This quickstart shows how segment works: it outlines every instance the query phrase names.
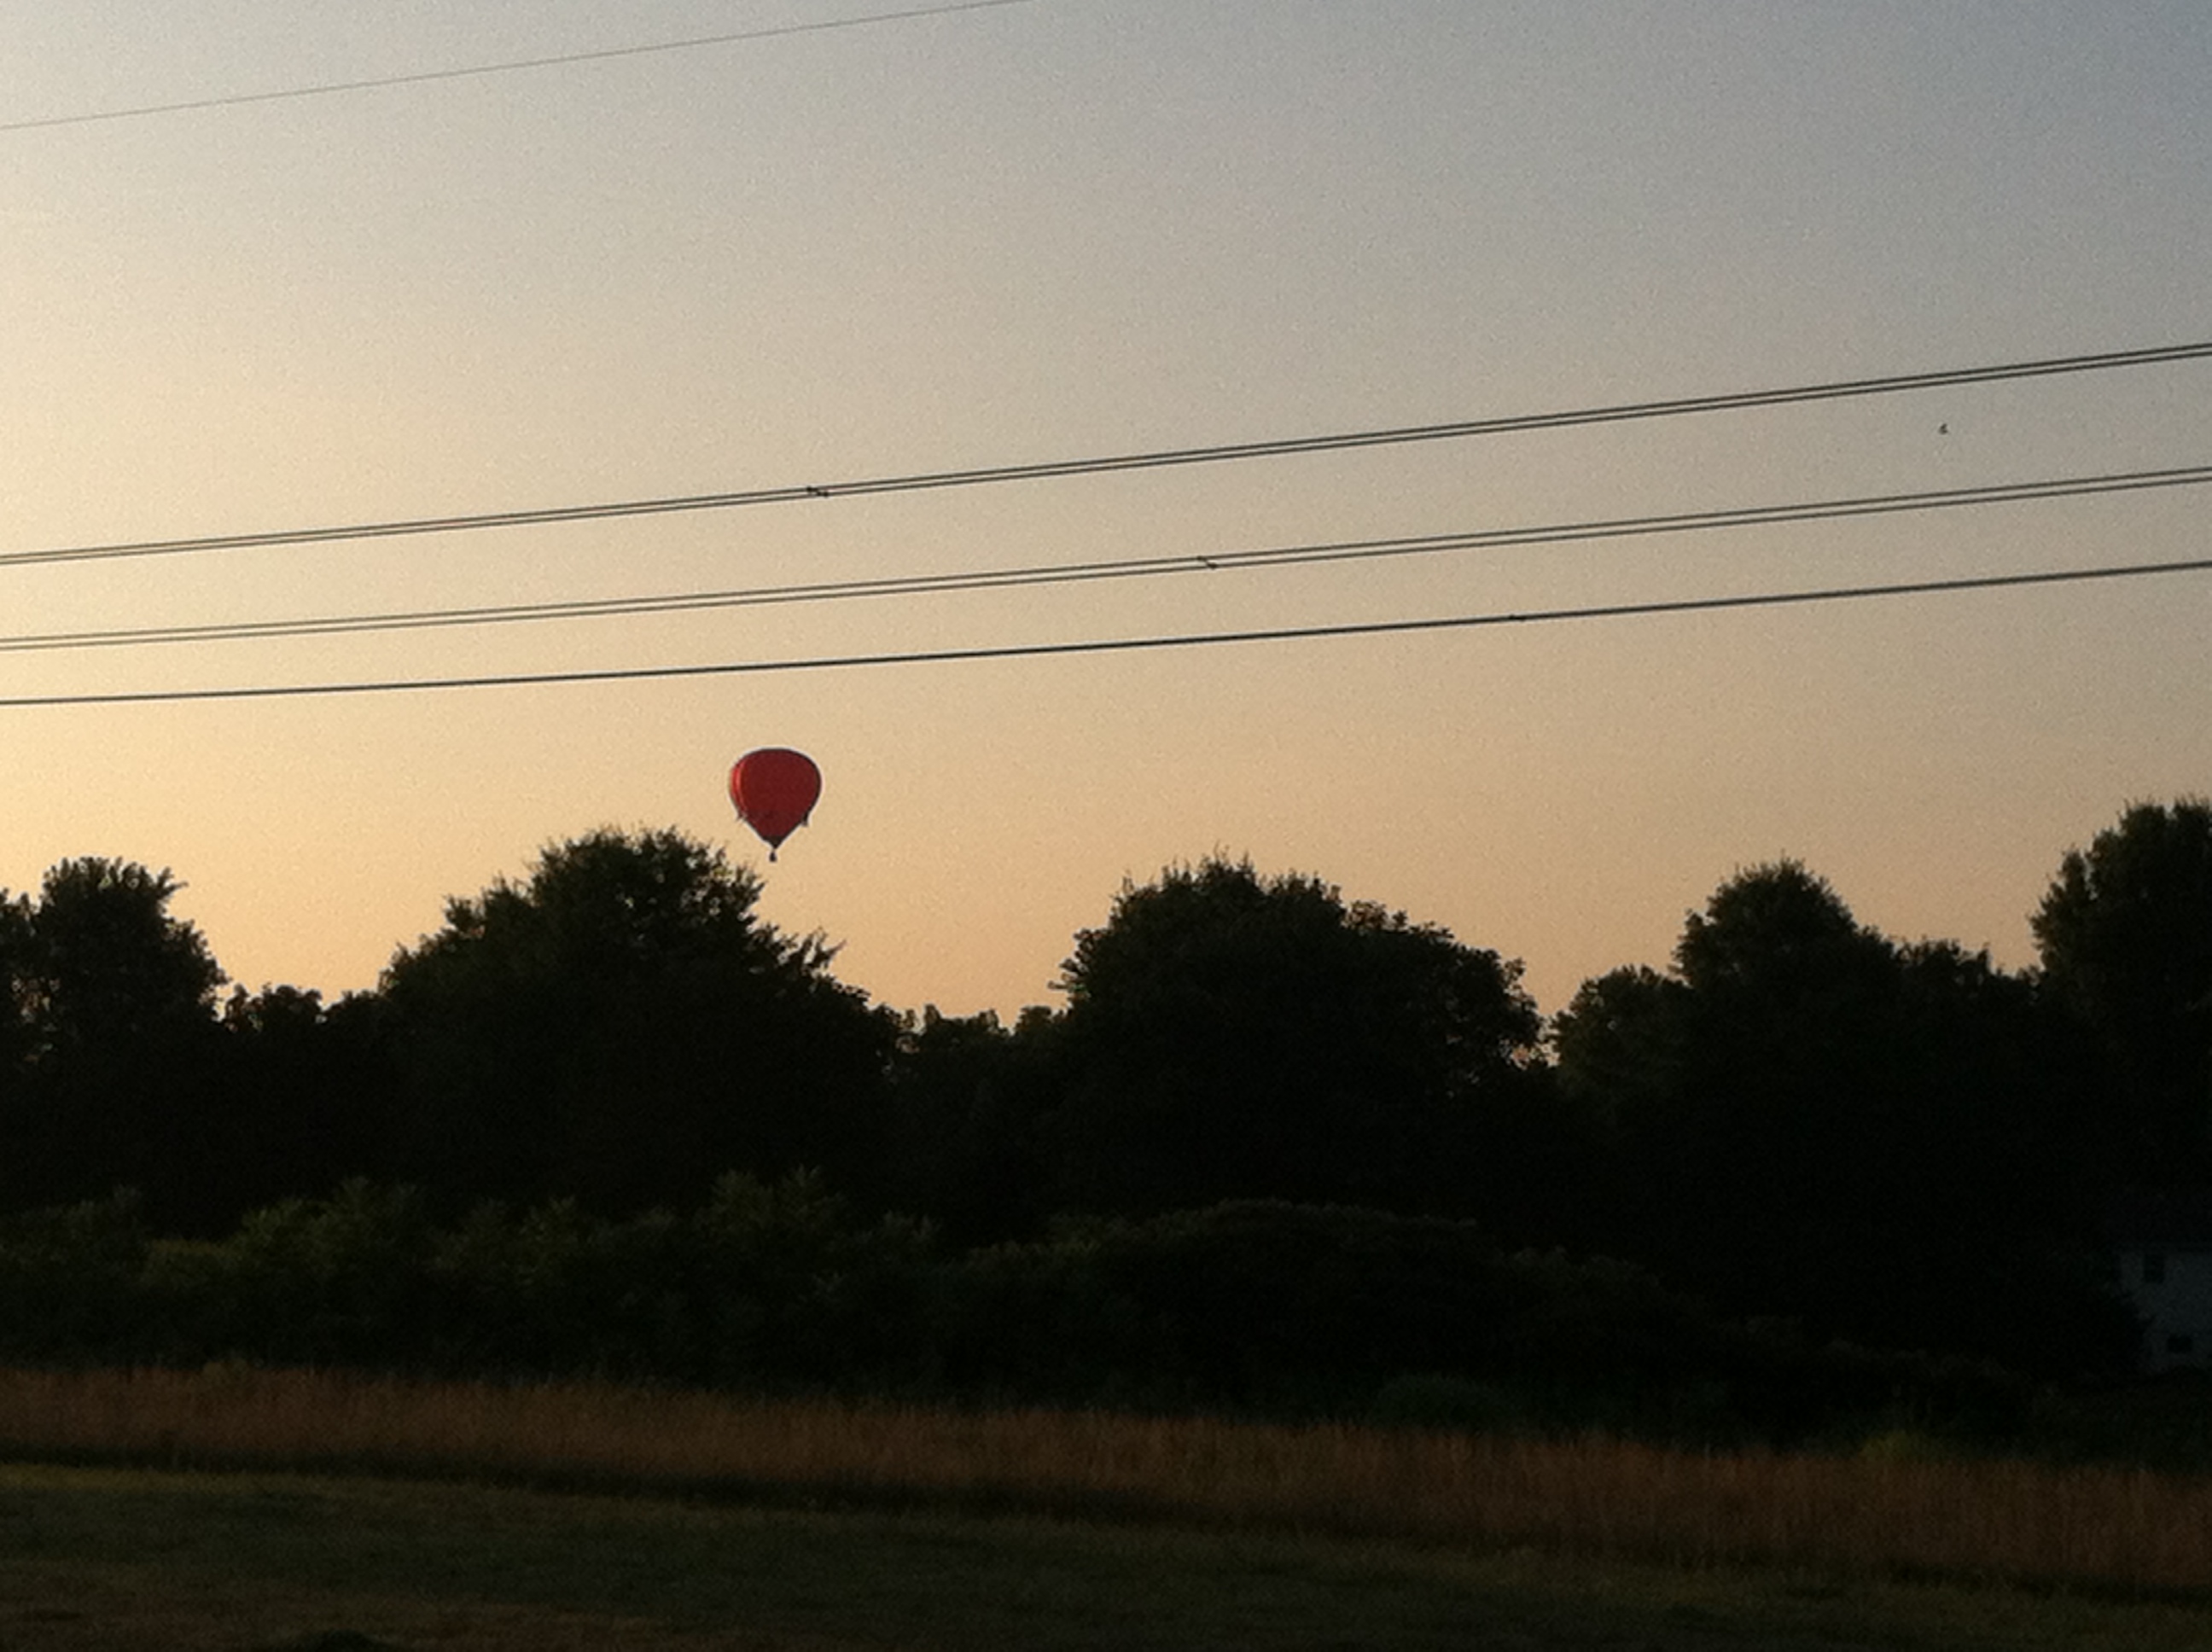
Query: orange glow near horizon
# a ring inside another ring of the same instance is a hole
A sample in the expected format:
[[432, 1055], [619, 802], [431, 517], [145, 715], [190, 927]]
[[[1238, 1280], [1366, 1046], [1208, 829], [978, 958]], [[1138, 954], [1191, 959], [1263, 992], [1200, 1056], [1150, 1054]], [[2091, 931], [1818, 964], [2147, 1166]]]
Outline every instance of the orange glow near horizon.
[[[1641, 22], [1599, 7], [1021, 6], [520, 75], [2, 135], [0, 313], [14, 318], [0, 446], [10, 458], [0, 552], [827, 482], [1600, 405], [2212, 338], [2212, 20], [2172, 0], [2005, 19], [1687, 3]], [[179, 902], [238, 981], [357, 991], [464, 896], [597, 826], [676, 826], [759, 865], [767, 920], [838, 944], [837, 974], [893, 1006], [961, 1013], [1043, 1002], [1077, 929], [1103, 920], [1121, 884], [1217, 851], [1310, 874], [1518, 959], [1547, 1011], [1595, 973], [1668, 958], [1684, 914], [1738, 868], [1791, 855], [1827, 878], [1864, 923], [2030, 961], [2027, 920], [2061, 859], [2135, 801], [2212, 791], [2212, 580], [2202, 575], [1851, 604], [1177, 651], [619, 683], [196, 704], [0, 710], [0, 887], [24, 890], [64, 857], [119, 855], [185, 879]], [[1396, 537], [2202, 464], [2212, 454], [2212, 364], [1279, 459], [540, 528], [0, 570], [0, 637], [883, 578]], [[2185, 491], [1308, 567], [629, 617], [216, 643], [0, 651], [0, 696], [765, 660], [1389, 620], [2203, 556], [2203, 500]], [[629, 45], [607, 19], [536, 9], [335, 30], [252, 0], [190, 39], [122, 39], [63, 8], [23, 19], [10, 46], [9, 105], [29, 118]], [[822, 804], [771, 869], [728, 809], [728, 765], [762, 744], [805, 750], [824, 770]], [[713, 33], [716, 8], [677, 0], [655, 37]]]

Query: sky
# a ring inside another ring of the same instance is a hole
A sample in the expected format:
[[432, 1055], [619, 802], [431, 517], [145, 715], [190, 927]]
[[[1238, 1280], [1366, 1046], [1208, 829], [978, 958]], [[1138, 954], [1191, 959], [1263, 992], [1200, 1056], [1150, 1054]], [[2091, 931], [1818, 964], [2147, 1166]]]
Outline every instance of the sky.
[[[1243, 550], [1953, 489], [2212, 463], [2212, 361], [1367, 449], [617, 519], [124, 559], [27, 563], [56, 549], [742, 491], [1452, 422], [2212, 340], [2212, 11], [2197, 0], [1869, 0], [1815, 7], [1771, 0], [1036, 0], [949, 9], [860, 0], [455, 7], [444, 0], [0, 4], [0, 638], [611, 598], [1176, 556], [1162, 577], [360, 635], [0, 651], [0, 699], [771, 662], [1507, 613], [2210, 556], [2205, 487], [1264, 569], [1200, 564]], [[763, 872], [763, 916], [839, 945], [835, 973], [886, 1005], [957, 1014], [1047, 1002], [1077, 930], [1104, 921], [1122, 884], [1216, 853], [1308, 875], [1516, 959], [1547, 1011], [1608, 969], [1666, 963], [1684, 918], [1735, 872], [1788, 855], [1826, 878], [1863, 923], [2032, 962], [2028, 918], [2060, 863], [2133, 801], [2212, 792], [2212, 574], [1965, 593], [1175, 649], [412, 692], [0, 708], [0, 888], [30, 890], [57, 860], [96, 853], [173, 872], [189, 918], [237, 982], [357, 991], [466, 896], [596, 827], [679, 827]], [[763, 744], [805, 749], [826, 776], [816, 817], [770, 866], [726, 801], [728, 765]]]

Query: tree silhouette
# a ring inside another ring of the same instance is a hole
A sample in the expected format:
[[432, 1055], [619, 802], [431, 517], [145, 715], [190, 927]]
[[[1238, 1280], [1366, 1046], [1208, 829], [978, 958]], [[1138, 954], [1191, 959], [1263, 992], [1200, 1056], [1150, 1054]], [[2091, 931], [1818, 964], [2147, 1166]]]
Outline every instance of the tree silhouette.
[[1036, 1236], [1048, 1224], [1050, 1190], [1039, 1169], [1039, 1126], [1055, 1094], [1058, 1020], [1041, 1006], [1031, 1006], [1008, 1029], [991, 1010], [969, 1017], [948, 1017], [929, 1005], [902, 1031], [894, 1068], [894, 1170], [886, 1193], [898, 1209], [927, 1218], [956, 1244], [974, 1245]]
[[2166, 805], [2136, 803], [2085, 849], [2069, 850], [2032, 921], [2045, 981], [2052, 993], [2093, 1030], [2106, 1056], [2119, 1174], [2141, 1183], [2171, 1183], [2212, 1177], [2212, 801], [2193, 797]]
[[1520, 965], [1368, 902], [1346, 903], [1334, 888], [1297, 873], [1263, 879], [1246, 863], [1212, 858], [1122, 890], [1105, 926], [1079, 932], [1060, 981], [1070, 999], [1058, 1033], [1064, 1090], [1043, 1132], [1055, 1184], [1069, 1206], [1136, 1213], [1251, 1196], [1425, 1210], [1478, 1208], [1486, 1189], [1525, 1180], [1528, 1165], [1500, 1166], [1492, 1153], [1526, 1124], [1540, 1017], [1518, 984]]
[[712, 848], [672, 830], [626, 833], [606, 829], [544, 850], [523, 884], [498, 881], [477, 897], [449, 901], [442, 929], [393, 957], [380, 987], [399, 1080], [407, 1172], [454, 1198], [576, 1196], [610, 1212], [696, 1200], [727, 1169], [770, 1175], [811, 1165], [848, 1185], [869, 1182], [878, 1168], [885, 1076], [897, 1022], [828, 973], [833, 950], [818, 937], [789, 938], [755, 915], [760, 880]]
[[1613, 1145], [1613, 1246], [1738, 1312], [1799, 1316], [1822, 1331], [1893, 1346], [1929, 1346], [2045, 1364], [2107, 1358], [2117, 1325], [2087, 1272], [2089, 1215], [2076, 1175], [2086, 1121], [2073, 1047], [2027, 982], [1948, 943], [1901, 946], [1859, 925], [1832, 888], [1801, 865], [1785, 860], [1740, 873], [1686, 921], [1671, 976], [1624, 970], [1586, 984], [1555, 1026], [1562, 1085], [1606, 1122]]
[[100, 1197], [118, 1185], [181, 1184], [199, 1158], [199, 1130], [215, 1044], [214, 994], [225, 978], [200, 932], [167, 910], [181, 884], [170, 874], [120, 860], [88, 856], [58, 863], [45, 873], [37, 900], [0, 894], [0, 1137], [9, 1146], [0, 1179], [0, 1197], [14, 1206]]
[[69, 1061], [95, 1054], [131, 1055], [166, 1040], [204, 1030], [211, 1018], [215, 993], [226, 978], [197, 927], [170, 914], [167, 903], [182, 887], [167, 870], [158, 873], [122, 860], [89, 857], [60, 862], [46, 873], [35, 908], [19, 901], [12, 923], [13, 999], [36, 1060]]
[[326, 1005], [319, 992], [273, 984], [255, 993], [236, 987], [222, 1005], [219, 1076], [202, 1127], [210, 1161], [196, 1180], [201, 1230], [226, 1231], [247, 1212], [283, 1200], [323, 1197], [350, 1179], [392, 1180], [402, 1174], [393, 1140], [392, 1075], [382, 1040], [382, 1006], [369, 994], [351, 994]]
[[40, 1041], [34, 1013], [33, 908], [29, 897], [0, 890], [0, 1106], [16, 1097]]

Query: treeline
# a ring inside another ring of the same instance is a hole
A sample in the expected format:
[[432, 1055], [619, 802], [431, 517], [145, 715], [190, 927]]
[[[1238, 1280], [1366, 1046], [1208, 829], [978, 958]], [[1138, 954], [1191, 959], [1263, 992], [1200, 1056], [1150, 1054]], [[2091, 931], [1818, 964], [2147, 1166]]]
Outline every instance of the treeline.
[[[34, 895], [0, 893], [0, 1215], [9, 1218], [0, 1354], [71, 1345], [53, 1327], [77, 1324], [85, 1346], [148, 1356], [417, 1359], [799, 1382], [815, 1363], [958, 1387], [1147, 1394], [1237, 1387], [1182, 1344], [1149, 1342], [1127, 1329], [1133, 1297], [1103, 1259], [1210, 1235], [1238, 1257], [1221, 1304], [1158, 1322], [1219, 1329], [1258, 1372], [1300, 1373], [1299, 1386], [1430, 1375], [1529, 1385], [1483, 1338], [1550, 1347], [1539, 1327], [1604, 1323], [1633, 1343], [1636, 1291], [1675, 1303], [1671, 1335], [1721, 1371], [1715, 1329], [1765, 1345], [1838, 1343], [2071, 1376], [2126, 1366], [2136, 1333], [2104, 1267], [2103, 1214], [2117, 1189], [2212, 1181], [2212, 803], [2131, 806], [2063, 859], [2036, 912], [2037, 967], [2014, 974], [1947, 942], [1899, 942], [1858, 924], [1836, 891], [1791, 862], [1749, 869], [1687, 917], [1671, 967], [1623, 969], [1589, 981], [1548, 1024], [1520, 985], [1520, 965], [1301, 875], [1214, 858], [1123, 888], [1103, 922], [1076, 936], [1059, 982], [1066, 1006], [1012, 1024], [873, 1005], [833, 975], [834, 949], [758, 917], [759, 881], [717, 851], [675, 832], [600, 832], [547, 849], [522, 881], [451, 902], [435, 933], [396, 954], [375, 989], [327, 1005], [312, 992], [224, 988], [204, 938], [167, 910], [178, 884], [141, 866], [96, 859], [54, 867]], [[780, 1323], [744, 1281], [772, 1265], [703, 1236], [745, 1203], [820, 1198], [843, 1212], [832, 1225], [866, 1266], [805, 1263], [858, 1307]], [[416, 1260], [388, 1260], [362, 1281], [413, 1291], [404, 1311], [331, 1308], [318, 1260], [349, 1224], [411, 1234]], [[1351, 1265], [1361, 1233], [1456, 1235], [1452, 1268]], [[64, 1252], [112, 1256], [121, 1301], [73, 1278]], [[1333, 1321], [1310, 1293], [1354, 1288], [1376, 1322]], [[751, 1313], [760, 1330], [746, 1360], [702, 1352]]]
[[2025, 1381], [1988, 1364], [1814, 1343], [1790, 1326], [1735, 1324], [1626, 1265], [1503, 1251], [1473, 1224], [1272, 1202], [1237, 1202], [1147, 1219], [1072, 1223], [1044, 1239], [955, 1250], [911, 1219], [863, 1217], [805, 1173], [771, 1185], [731, 1173], [692, 1211], [600, 1218], [565, 1200], [522, 1212], [483, 1206], [457, 1224], [439, 1223], [419, 1193], [359, 1183], [256, 1213], [224, 1241], [156, 1239], [130, 1198], [0, 1219], [0, 1364], [191, 1367], [237, 1360], [428, 1377], [574, 1378], [962, 1404], [1090, 1406], [1554, 1432], [1604, 1430], [1685, 1442], [1800, 1443], [1905, 1422], [1996, 1439], [2022, 1426], [2033, 1396]]

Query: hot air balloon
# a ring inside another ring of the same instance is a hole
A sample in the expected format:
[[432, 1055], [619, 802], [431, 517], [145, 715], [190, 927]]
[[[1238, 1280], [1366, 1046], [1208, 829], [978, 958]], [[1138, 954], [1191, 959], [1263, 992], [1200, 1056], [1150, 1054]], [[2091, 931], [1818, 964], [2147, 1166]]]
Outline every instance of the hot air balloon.
[[822, 779], [817, 765], [803, 753], [781, 748], [766, 748], [748, 752], [733, 765], [729, 778], [729, 793], [737, 813], [769, 847], [769, 859], [775, 861], [778, 847], [794, 829], [805, 823], [821, 793]]

